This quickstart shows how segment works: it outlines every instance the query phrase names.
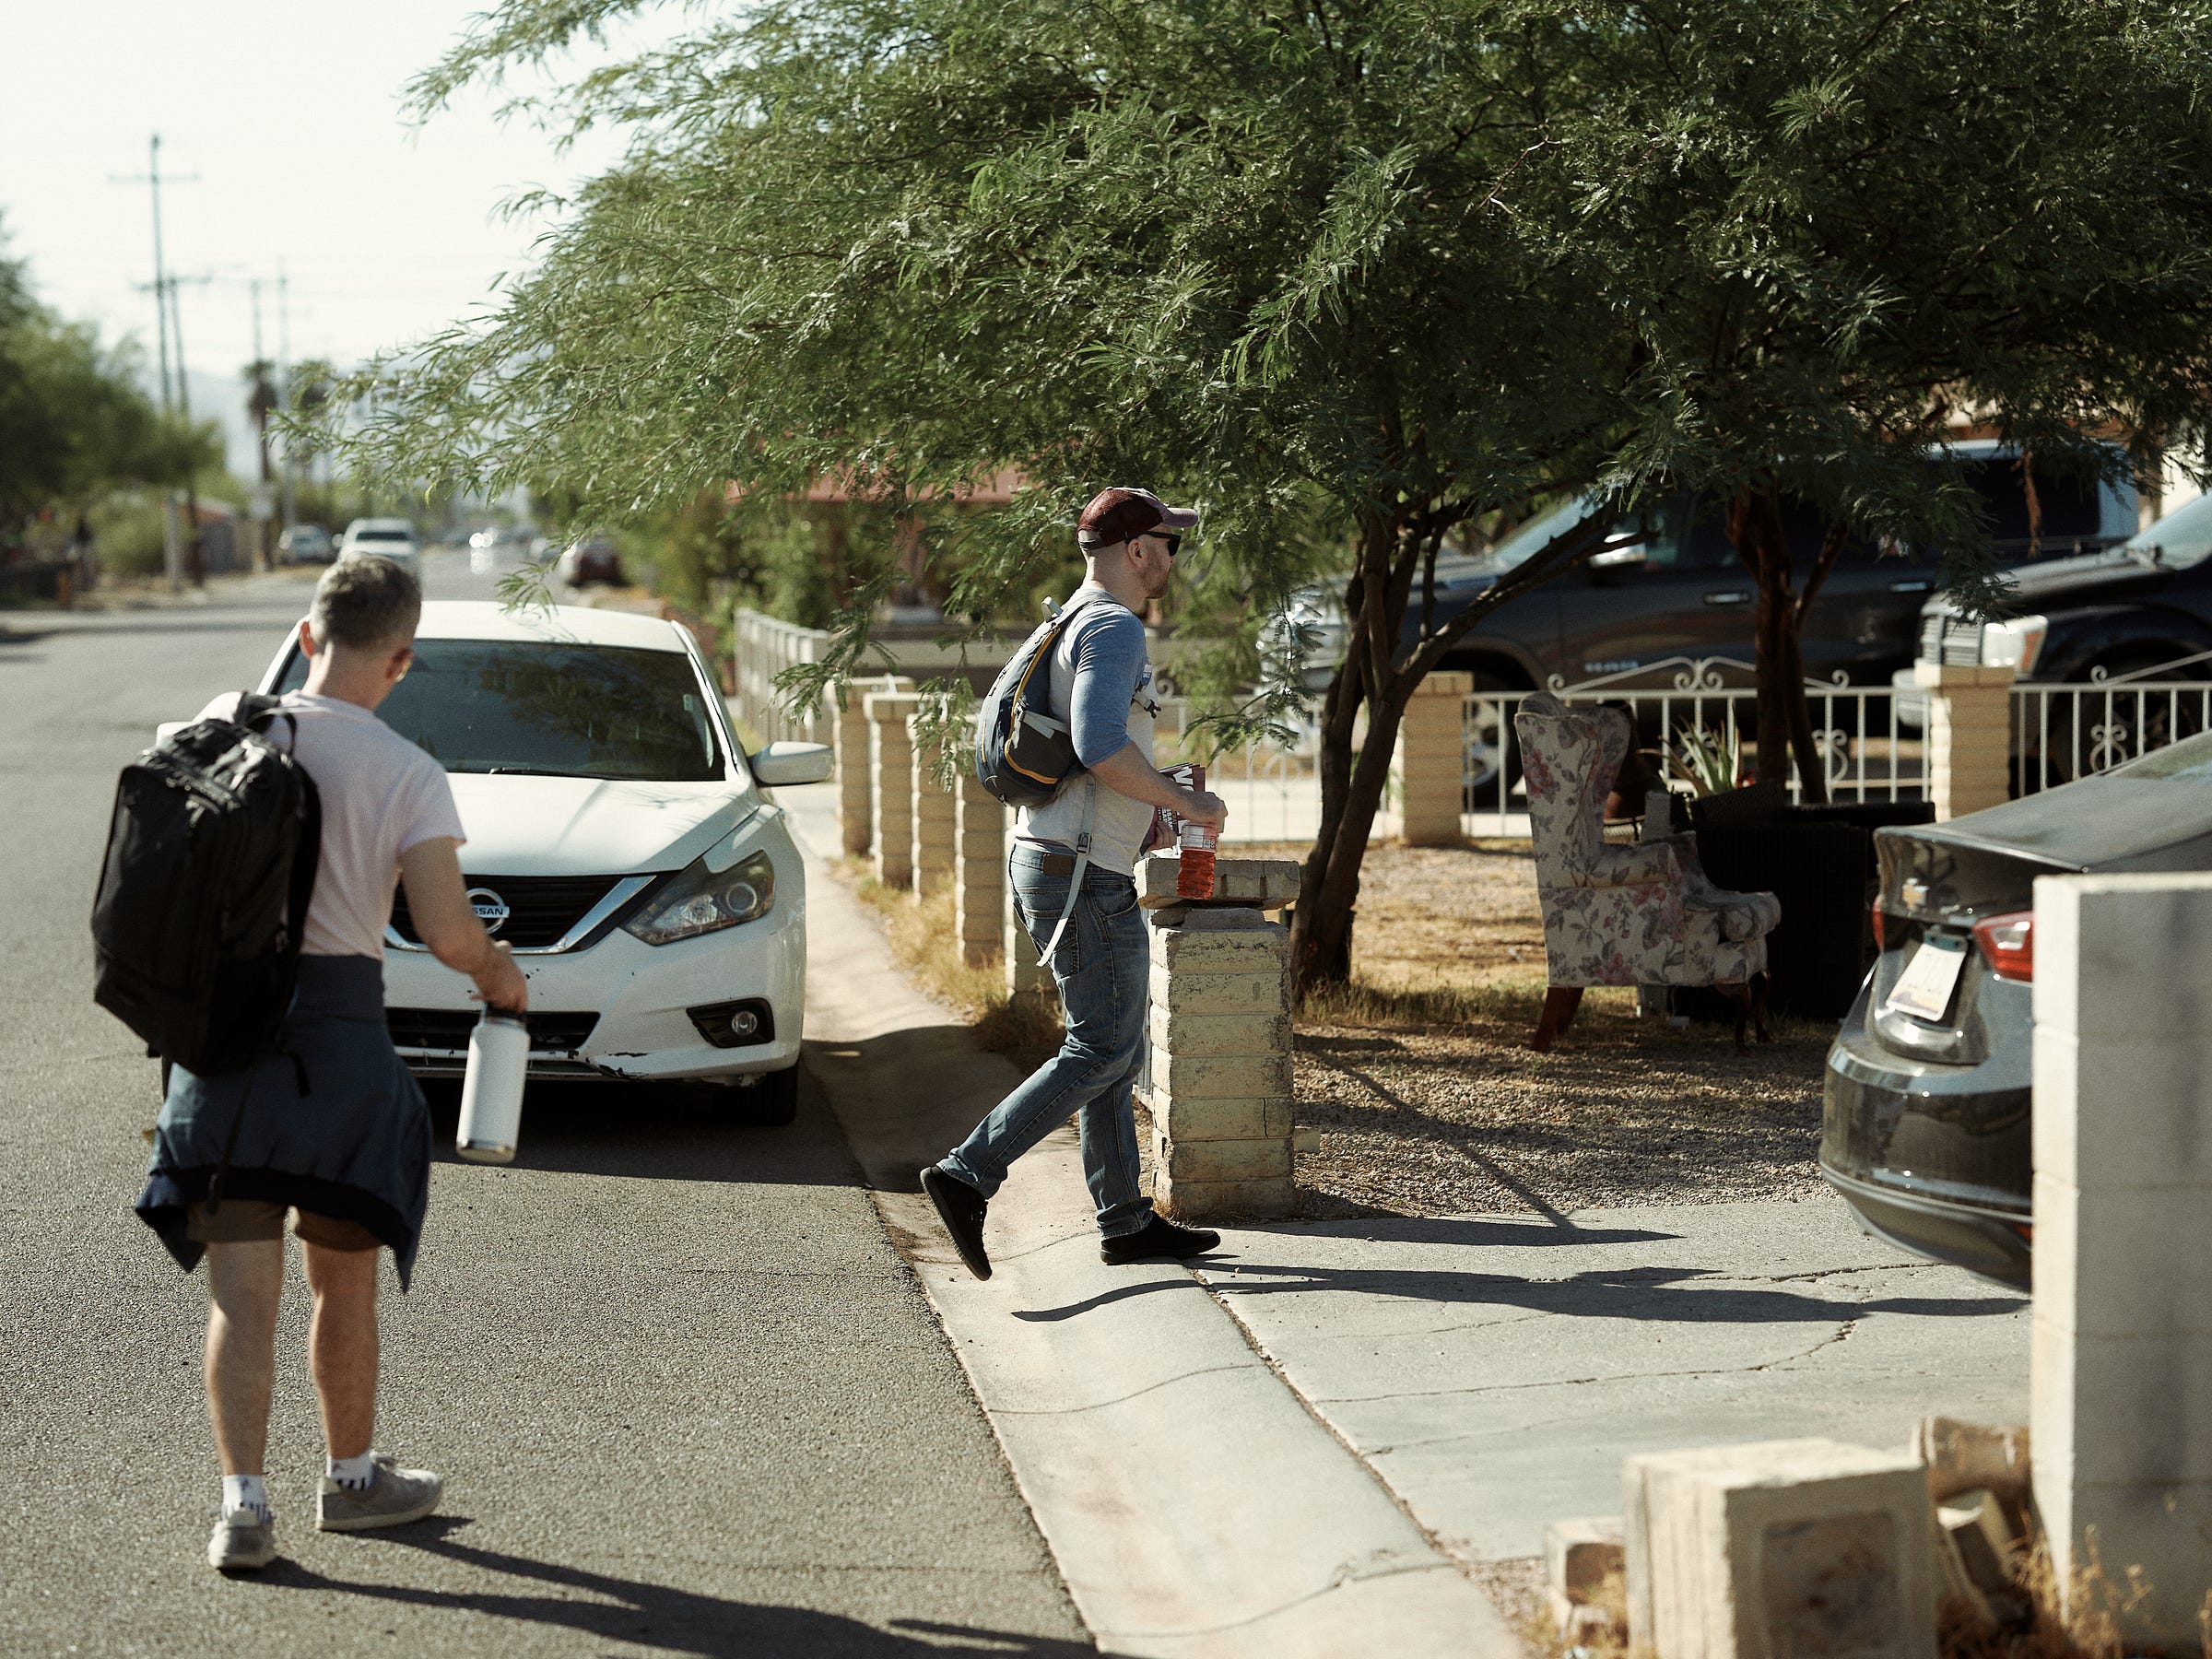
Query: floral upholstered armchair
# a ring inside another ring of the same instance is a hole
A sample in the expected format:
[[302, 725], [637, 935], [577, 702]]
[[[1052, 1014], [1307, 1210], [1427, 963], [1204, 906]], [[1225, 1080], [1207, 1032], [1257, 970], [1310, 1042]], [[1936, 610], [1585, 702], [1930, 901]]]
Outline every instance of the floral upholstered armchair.
[[1736, 1003], [1738, 1046], [1742, 1046], [1747, 1020], [1756, 1019], [1761, 1041], [1768, 1038], [1763, 1012], [1767, 935], [1780, 921], [1780, 901], [1771, 893], [1734, 893], [1716, 888], [1704, 876], [1691, 834], [1680, 834], [1629, 845], [1607, 844], [1603, 834], [1605, 798], [1633, 738], [1630, 718], [1617, 708], [1569, 708], [1546, 692], [1527, 697], [1514, 721], [1522, 750], [1546, 942], [1548, 990], [1532, 1046], [1542, 1052], [1571, 1022], [1584, 987], [1594, 984], [1710, 986]]

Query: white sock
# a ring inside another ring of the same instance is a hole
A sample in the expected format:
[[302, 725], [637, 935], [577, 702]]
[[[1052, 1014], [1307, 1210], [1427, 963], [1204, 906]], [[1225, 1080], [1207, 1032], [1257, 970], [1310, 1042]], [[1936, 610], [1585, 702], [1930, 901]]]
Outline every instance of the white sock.
[[342, 1486], [356, 1488], [366, 1488], [373, 1484], [375, 1479], [374, 1453], [373, 1448], [356, 1456], [343, 1459], [326, 1456], [326, 1477]]
[[259, 1475], [223, 1476], [223, 1512], [226, 1517], [241, 1510], [249, 1509], [255, 1511], [262, 1520], [267, 1521], [270, 1517], [264, 1476]]

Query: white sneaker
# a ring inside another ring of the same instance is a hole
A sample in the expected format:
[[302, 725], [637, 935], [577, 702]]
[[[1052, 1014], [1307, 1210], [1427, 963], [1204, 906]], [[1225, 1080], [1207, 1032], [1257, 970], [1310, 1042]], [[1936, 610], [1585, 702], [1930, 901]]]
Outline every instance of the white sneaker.
[[375, 1477], [368, 1487], [347, 1487], [327, 1477], [322, 1480], [318, 1499], [317, 1528], [328, 1532], [355, 1532], [410, 1524], [433, 1512], [441, 1498], [442, 1483], [438, 1474], [425, 1470], [399, 1468], [392, 1456], [378, 1453], [373, 1461]]
[[206, 1558], [210, 1566], [223, 1572], [260, 1571], [276, 1558], [273, 1519], [265, 1519], [254, 1509], [242, 1507], [221, 1515], [215, 1526], [207, 1544]]

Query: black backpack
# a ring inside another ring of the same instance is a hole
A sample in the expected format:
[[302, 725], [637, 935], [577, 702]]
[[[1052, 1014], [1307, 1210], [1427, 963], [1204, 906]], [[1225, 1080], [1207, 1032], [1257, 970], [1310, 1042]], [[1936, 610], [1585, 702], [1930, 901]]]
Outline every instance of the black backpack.
[[974, 730], [974, 763], [977, 779], [993, 796], [1009, 806], [1033, 806], [1051, 800], [1071, 776], [1084, 770], [1077, 761], [1071, 727], [1050, 712], [1051, 654], [1075, 615], [1093, 600], [1086, 599], [1058, 610], [1040, 627], [1001, 671], [978, 707]]
[[149, 1053], [202, 1077], [236, 1071], [280, 1046], [281, 1028], [292, 999], [302, 934], [319, 863], [321, 811], [315, 786], [295, 759], [263, 735], [277, 712], [276, 697], [245, 693], [234, 720], [201, 719], [165, 737], [122, 771], [92, 922], [96, 956], [95, 998], [147, 1042]]

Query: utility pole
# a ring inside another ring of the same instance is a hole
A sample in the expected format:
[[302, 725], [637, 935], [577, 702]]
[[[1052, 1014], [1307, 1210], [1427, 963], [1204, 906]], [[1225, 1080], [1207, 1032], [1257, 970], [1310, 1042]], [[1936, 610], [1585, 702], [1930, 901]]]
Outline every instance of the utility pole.
[[171, 323], [173, 291], [164, 261], [160, 193], [163, 182], [182, 183], [196, 182], [199, 175], [162, 175], [159, 160], [160, 140], [157, 132], [149, 136], [149, 170], [144, 175], [111, 176], [111, 183], [147, 184], [150, 192], [155, 276], [152, 287], [156, 298], [159, 338], [161, 406], [165, 413], [172, 408]]

